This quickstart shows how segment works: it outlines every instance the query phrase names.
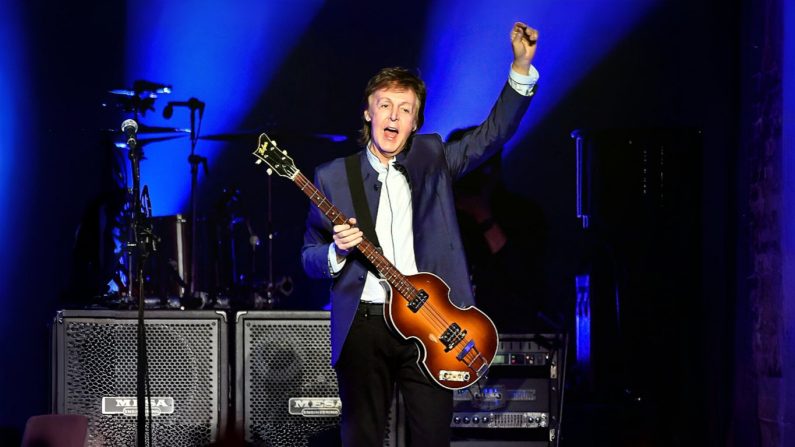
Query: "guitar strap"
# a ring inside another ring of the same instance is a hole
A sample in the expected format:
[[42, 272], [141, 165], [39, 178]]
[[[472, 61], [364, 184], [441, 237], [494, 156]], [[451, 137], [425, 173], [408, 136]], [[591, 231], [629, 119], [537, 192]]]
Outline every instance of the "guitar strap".
[[364, 234], [364, 236], [380, 250], [380, 245], [375, 231], [375, 227], [365, 193], [364, 185], [361, 172], [361, 153], [357, 153], [350, 156], [346, 157], [345, 162], [347, 175], [358, 226]]

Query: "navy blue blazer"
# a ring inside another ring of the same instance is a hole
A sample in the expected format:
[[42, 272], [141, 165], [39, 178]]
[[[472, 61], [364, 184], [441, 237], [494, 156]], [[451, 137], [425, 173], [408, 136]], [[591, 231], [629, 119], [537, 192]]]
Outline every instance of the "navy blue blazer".
[[[419, 272], [431, 272], [442, 278], [450, 287], [450, 297], [453, 303], [461, 307], [475, 305], [457, 220], [453, 192], [453, 181], [474, 168], [498, 150], [515, 132], [530, 102], [530, 98], [519, 94], [506, 83], [496, 103], [485, 121], [459, 141], [446, 145], [438, 134], [415, 135], [409, 142], [410, 146], [397, 156], [397, 161], [405, 166], [411, 186], [415, 256]], [[349, 256], [340, 274], [334, 278], [331, 288], [331, 327], [332, 365], [336, 363], [353, 320], [362, 294], [368, 267], [365, 258], [355, 250]], [[302, 263], [307, 274], [314, 278], [331, 278], [328, 260], [329, 245], [332, 241], [332, 224], [315, 206], [310, 206], [302, 251]], [[317, 188], [348, 217], [355, 217], [354, 209], [343, 157], [317, 167], [314, 181]], [[367, 160], [365, 149], [361, 153], [361, 168], [366, 198], [375, 223], [378, 210], [380, 187], [376, 172]]]

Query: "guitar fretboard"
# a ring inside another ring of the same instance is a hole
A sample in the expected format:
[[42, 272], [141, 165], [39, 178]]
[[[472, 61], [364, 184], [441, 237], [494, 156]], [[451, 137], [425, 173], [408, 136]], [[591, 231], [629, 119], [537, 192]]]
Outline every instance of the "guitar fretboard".
[[[418, 291], [378, 249], [366, 237], [362, 242], [356, 247], [373, 265], [380, 274], [393, 287], [409, 302], [416, 297]], [[299, 171], [291, 179], [307, 196], [318, 209], [335, 225], [345, 224], [348, 219], [338, 208], [331, 203], [321, 191]]]

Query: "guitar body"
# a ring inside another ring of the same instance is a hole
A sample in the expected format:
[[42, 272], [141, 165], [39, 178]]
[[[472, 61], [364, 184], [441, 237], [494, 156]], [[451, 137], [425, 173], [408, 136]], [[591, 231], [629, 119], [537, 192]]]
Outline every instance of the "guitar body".
[[473, 384], [486, 373], [496, 353], [498, 338], [496, 327], [492, 321], [485, 313], [474, 307], [462, 309], [452, 304], [449, 298], [449, 286], [437, 276], [430, 273], [420, 273], [404, 277], [418, 290], [423, 291], [427, 294], [427, 299], [415, 312], [410, 305], [411, 301], [405, 297], [393, 286], [391, 295], [385, 306], [384, 315], [388, 325], [405, 339], [413, 339], [419, 346], [420, 351], [418, 361], [421, 368], [431, 379], [443, 387], [453, 390], [464, 388]]

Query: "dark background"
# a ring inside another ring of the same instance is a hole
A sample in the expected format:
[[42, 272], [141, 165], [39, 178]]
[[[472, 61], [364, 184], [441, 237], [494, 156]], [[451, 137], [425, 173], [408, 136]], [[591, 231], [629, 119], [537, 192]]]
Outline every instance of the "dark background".
[[[547, 318], [544, 329], [574, 330], [575, 275], [590, 272], [594, 277], [595, 328], [596, 382], [586, 386], [576, 364], [570, 370], [571, 415], [564, 418], [571, 445], [610, 444], [629, 426], [643, 445], [758, 445], [758, 426], [751, 422], [732, 426], [729, 421], [755, 417], [755, 396], [737, 406], [735, 388], [748, 373], [742, 359], [751, 356], [749, 292], [739, 279], [748, 274], [746, 219], [749, 174], [743, 168], [754, 152], [745, 146], [750, 141], [754, 75], [762, 64], [761, 48], [769, 35], [764, 6], [752, 1], [709, 2], [676, 0], [655, 3], [650, 12], [521, 139], [503, 162], [504, 185], [527, 206], [514, 219], [534, 219], [538, 250], [521, 260], [542, 270], [531, 285], [532, 299]], [[22, 160], [24, 202], [6, 211], [14, 223], [3, 257], [8, 279], [2, 284], [2, 349], [0, 425], [11, 437], [29, 416], [49, 411], [48, 326], [54, 313], [70, 296], [76, 228], [106, 182], [108, 165], [120, 154], [108, 150], [96, 128], [114, 126], [124, 118], [97, 107], [106, 91], [126, 84], [127, 21], [123, 1], [64, 3], [33, 1], [10, 6], [28, 39], [24, 52], [28, 90], [19, 93], [19, 113], [28, 117], [16, 131], [25, 136], [25, 147], [2, 147], [4, 157]], [[255, 128], [267, 122], [307, 174], [319, 163], [358, 150], [352, 139], [339, 144], [313, 134], [332, 133], [354, 137], [359, 125], [360, 92], [370, 75], [385, 65], [419, 66], [426, 10], [425, 2], [402, 2], [399, 7], [410, 14], [384, 14], [381, 5], [335, 1], [324, 3], [301, 40], [292, 48], [240, 127]], [[307, 201], [286, 180], [273, 179], [274, 270], [277, 279], [289, 275], [296, 285], [292, 295], [279, 301], [280, 308], [316, 309], [326, 305], [326, 285], [305, 279], [297, 262]], [[265, 173], [252, 166], [249, 153], [257, 137], [244, 135], [213, 161], [213, 174], [200, 184], [200, 209], [211, 210], [225, 186], [242, 191], [239, 207], [260, 235], [267, 231]], [[575, 215], [574, 129], [590, 129], [602, 171], [594, 172], [594, 226], [586, 235]], [[634, 138], [652, 149], [665, 142], [671, 162], [664, 170], [669, 194], [663, 201], [628, 192], [644, 175], [627, 141]], [[613, 291], [621, 289], [623, 334], [615, 334]], [[264, 279], [268, 260], [261, 250], [252, 279]]]

